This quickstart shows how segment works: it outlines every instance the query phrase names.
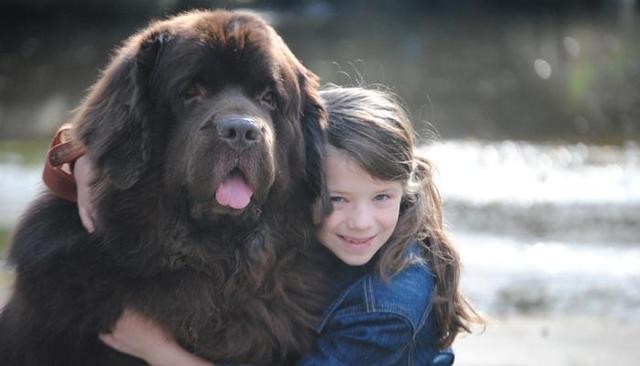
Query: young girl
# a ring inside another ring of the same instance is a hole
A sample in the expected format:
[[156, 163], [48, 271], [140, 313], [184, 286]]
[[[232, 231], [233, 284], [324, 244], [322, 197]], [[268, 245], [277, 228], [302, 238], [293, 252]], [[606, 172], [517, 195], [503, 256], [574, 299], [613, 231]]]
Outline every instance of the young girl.
[[[328, 188], [333, 202], [333, 211], [321, 220], [317, 234], [318, 242], [335, 255], [332, 271], [331, 287], [333, 299], [316, 328], [318, 336], [314, 349], [299, 360], [298, 365], [452, 365], [454, 357], [449, 348], [460, 331], [470, 332], [470, 323], [482, 321], [458, 290], [460, 263], [458, 254], [444, 231], [440, 198], [432, 179], [432, 167], [428, 160], [416, 156], [413, 130], [404, 110], [388, 93], [360, 88], [331, 88], [321, 93], [329, 114], [329, 144], [324, 165]], [[100, 335], [102, 341], [118, 350], [143, 359], [151, 365], [212, 365], [184, 350], [160, 326], [132, 311], [126, 310], [110, 334]], [[79, 185], [79, 205], [86, 224], [91, 225], [90, 209], [86, 198], [89, 163], [83, 158], [76, 163], [75, 175]]]

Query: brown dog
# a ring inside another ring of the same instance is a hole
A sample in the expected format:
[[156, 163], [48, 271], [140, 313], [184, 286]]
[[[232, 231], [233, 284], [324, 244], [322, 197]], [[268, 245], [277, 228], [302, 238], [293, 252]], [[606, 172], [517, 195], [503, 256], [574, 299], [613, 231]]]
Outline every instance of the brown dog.
[[9, 258], [17, 267], [16, 290], [0, 317], [0, 365], [133, 365], [141, 362], [116, 352], [98, 342], [97, 333], [108, 331], [126, 305], [160, 322], [186, 349], [213, 361], [270, 365], [288, 363], [311, 346], [314, 323], [322, 308], [322, 274], [313, 257], [312, 202], [327, 204], [321, 169], [325, 114], [316, 91], [317, 78], [300, 64], [273, 29], [255, 15], [235, 12], [192, 12], [153, 24], [125, 42], [77, 112], [73, 122], [75, 136], [84, 143], [98, 175], [92, 188], [97, 215], [96, 234], [87, 234], [81, 225], [74, 205], [46, 193], [29, 207], [15, 234]]

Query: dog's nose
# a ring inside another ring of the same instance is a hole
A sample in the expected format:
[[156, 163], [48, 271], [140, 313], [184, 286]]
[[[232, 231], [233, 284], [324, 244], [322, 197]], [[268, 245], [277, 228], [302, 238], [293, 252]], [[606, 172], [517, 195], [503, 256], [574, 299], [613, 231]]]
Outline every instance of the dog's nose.
[[237, 150], [242, 150], [254, 144], [260, 140], [261, 132], [253, 119], [245, 117], [229, 117], [219, 121], [216, 125], [217, 132], [219, 137], [233, 148]]

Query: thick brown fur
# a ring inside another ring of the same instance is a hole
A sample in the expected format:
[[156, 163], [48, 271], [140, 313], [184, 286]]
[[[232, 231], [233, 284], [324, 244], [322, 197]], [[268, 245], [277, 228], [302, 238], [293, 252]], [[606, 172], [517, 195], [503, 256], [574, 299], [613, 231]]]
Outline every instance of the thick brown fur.
[[[87, 235], [79, 220], [75, 205], [45, 193], [26, 212], [15, 233], [9, 258], [18, 271], [14, 294], [0, 316], [0, 365], [138, 365], [142, 362], [113, 351], [99, 342], [97, 333], [109, 331], [125, 306], [132, 307], [159, 322], [187, 349], [212, 361], [266, 365], [290, 363], [313, 343], [313, 326], [324, 304], [321, 265], [316, 259], [310, 205], [318, 200], [327, 204], [321, 168], [326, 118], [316, 90], [316, 77], [302, 66], [271, 27], [254, 14], [222, 11], [197, 11], [156, 22], [126, 40], [74, 116], [74, 133], [85, 145], [96, 170], [92, 191], [97, 212], [96, 233]], [[233, 209], [216, 203], [215, 189], [228, 174], [241, 175], [254, 192], [250, 203], [245, 209]], [[249, 141], [235, 141], [236, 131], [222, 131], [220, 126], [229, 123], [241, 129], [236, 133]]]

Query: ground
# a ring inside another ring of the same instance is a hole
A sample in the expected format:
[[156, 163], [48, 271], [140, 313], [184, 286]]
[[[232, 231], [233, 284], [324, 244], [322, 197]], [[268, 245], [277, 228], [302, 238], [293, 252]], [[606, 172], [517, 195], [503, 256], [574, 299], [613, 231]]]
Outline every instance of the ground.
[[637, 365], [640, 358], [640, 321], [626, 321], [601, 317], [576, 316], [562, 317], [518, 316], [491, 319], [484, 333], [462, 337], [453, 345], [456, 352], [456, 365], [467, 366], [586, 366], [604, 365], [629, 366]]

